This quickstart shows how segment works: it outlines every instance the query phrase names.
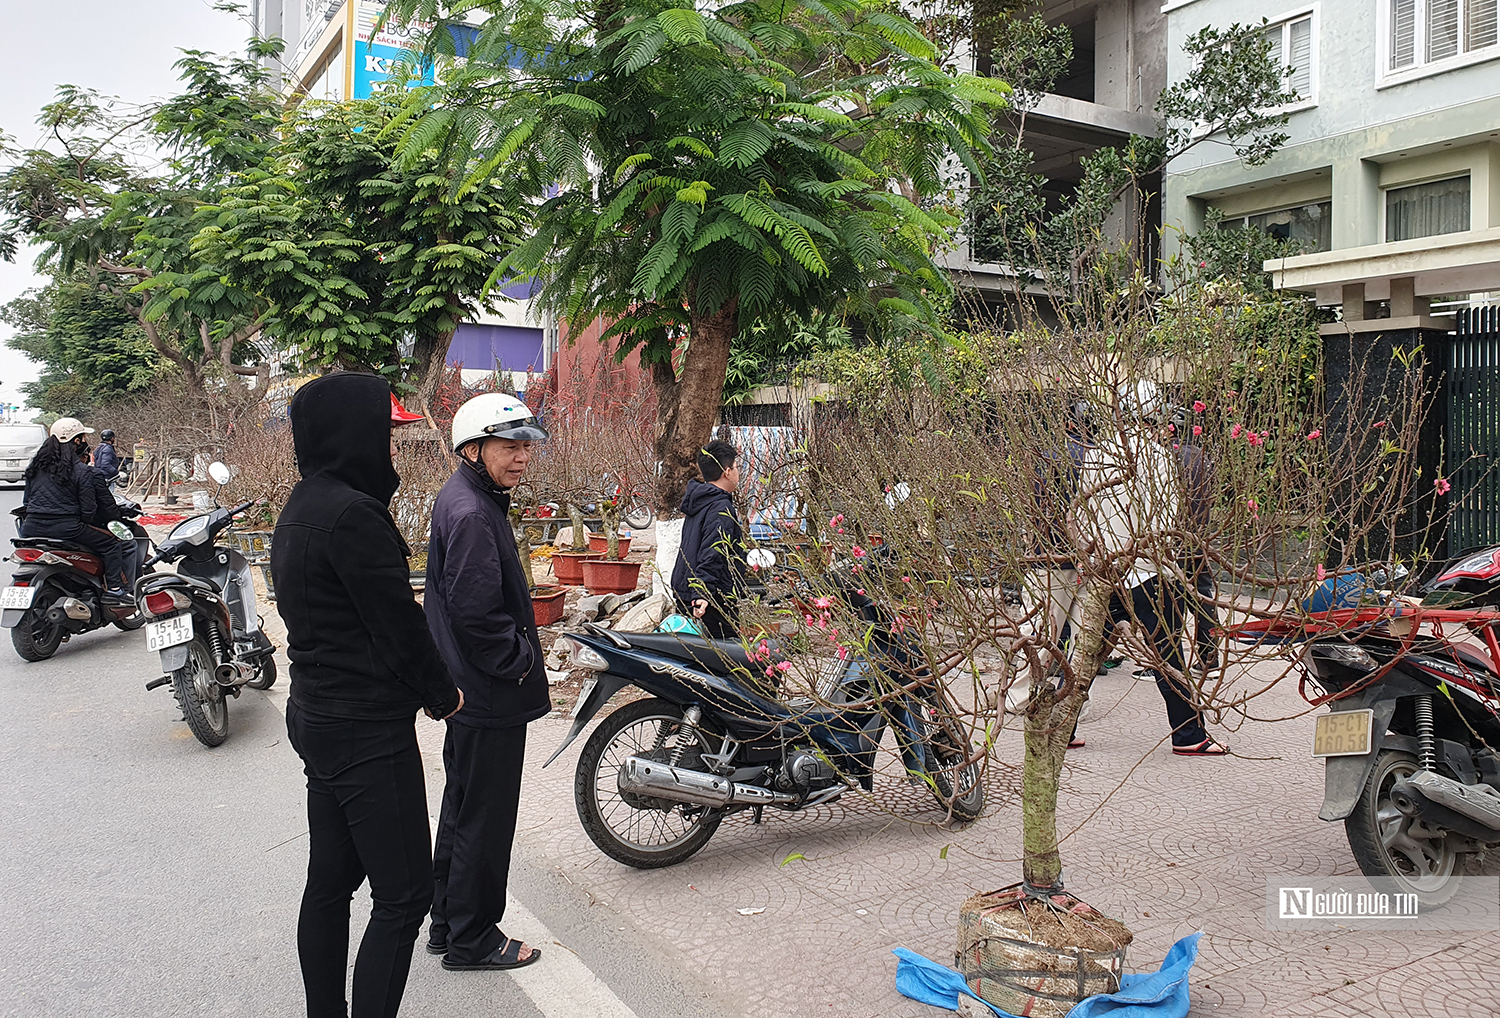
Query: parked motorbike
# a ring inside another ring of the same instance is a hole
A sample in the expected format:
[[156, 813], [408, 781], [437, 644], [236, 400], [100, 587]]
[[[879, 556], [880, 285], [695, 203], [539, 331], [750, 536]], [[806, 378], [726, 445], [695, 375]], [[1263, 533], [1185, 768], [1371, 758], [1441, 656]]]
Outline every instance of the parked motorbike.
[[[0, 589], [0, 626], [10, 629], [14, 649], [23, 660], [34, 662], [48, 659], [73, 636], [112, 624], [125, 632], [138, 629], [147, 622], [134, 603], [105, 601], [104, 561], [86, 546], [63, 540], [35, 537], [11, 539], [14, 549], [7, 560], [17, 563], [10, 586]], [[125, 520], [112, 522], [110, 529], [116, 536], [133, 542], [133, 573], [139, 574], [151, 549], [151, 540], [137, 520], [141, 506], [117, 494], [116, 501]], [[25, 506], [12, 510], [18, 525], [25, 515]]]
[[[229, 734], [228, 702], [245, 688], [267, 689], [276, 682], [275, 647], [260, 627], [250, 563], [236, 549], [214, 543], [218, 535], [230, 527], [234, 518], [255, 504], [252, 500], [231, 508], [218, 508], [180, 523], [158, 547], [156, 555], [146, 563], [176, 563], [176, 573], [156, 573], [143, 577], [136, 587], [137, 600], [146, 622], [147, 649], [159, 652], [164, 675], [145, 684], [148, 690], [170, 684], [194, 737], [210, 748], [222, 744]], [[216, 462], [208, 469], [220, 486], [229, 480], [228, 468]]]
[[981, 766], [936, 681], [867, 598], [849, 600], [872, 628], [870, 657], [828, 662], [814, 697], [787, 700], [758, 678], [779, 650], [674, 633], [620, 633], [590, 623], [568, 636], [572, 664], [592, 671], [571, 730], [547, 764], [567, 749], [614, 694], [632, 685], [652, 695], [610, 712], [587, 739], [575, 769], [575, 802], [585, 832], [604, 854], [634, 868], [656, 868], [681, 862], [703, 848], [727, 815], [750, 809], [757, 824], [766, 806], [796, 812], [832, 802], [856, 785], [871, 789], [876, 753], [887, 725], [894, 725], [906, 772], [927, 784], [940, 806], [961, 822], [977, 818], [986, 801]]
[[[1310, 613], [1301, 693], [1311, 704], [1331, 708], [1315, 720], [1313, 756], [1325, 760], [1325, 797], [1319, 819], [1343, 822], [1354, 859], [1365, 875], [1391, 878], [1427, 906], [1441, 905], [1457, 894], [1466, 856], [1500, 846], [1500, 609], [1500, 552], [1500, 546], [1454, 561], [1420, 588], [1421, 599], [1404, 601], [1377, 592], [1383, 584], [1348, 575], [1324, 584], [1323, 601], [1359, 603]], [[1242, 636], [1258, 632], [1291, 637], [1298, 648], [1303, 640], [1288, 627], [1253, 623], [1237, 628]]]

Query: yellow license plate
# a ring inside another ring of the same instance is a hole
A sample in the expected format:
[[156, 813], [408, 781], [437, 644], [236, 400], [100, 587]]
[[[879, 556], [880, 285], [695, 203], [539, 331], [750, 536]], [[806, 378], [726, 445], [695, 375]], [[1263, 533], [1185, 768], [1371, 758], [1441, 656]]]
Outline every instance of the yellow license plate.
[[1365, 709], [1330, 713], [1316, 717], [1312, 757], [1324, 757], [1368, 754], [1371, 749], [1373, 709]]

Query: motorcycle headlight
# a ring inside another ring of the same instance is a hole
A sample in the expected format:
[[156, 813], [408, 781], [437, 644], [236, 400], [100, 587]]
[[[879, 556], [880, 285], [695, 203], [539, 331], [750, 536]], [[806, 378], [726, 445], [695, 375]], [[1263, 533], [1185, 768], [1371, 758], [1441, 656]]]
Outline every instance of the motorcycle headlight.
[[600, 671], [605, 670], [609, 667], [606, 659], [592, 648], [576, 640], [567, 639], [570, 651], [570, 658], [574, 666], [587, 669]]
[[1318, 643], [1312, 649], [1312, 653], [1316, 657], [1325, 659], [1356, 671], [1373, 671], [1379, 667], [1379, 661], [1365, 649], [1356, 645], [1342, 642]]

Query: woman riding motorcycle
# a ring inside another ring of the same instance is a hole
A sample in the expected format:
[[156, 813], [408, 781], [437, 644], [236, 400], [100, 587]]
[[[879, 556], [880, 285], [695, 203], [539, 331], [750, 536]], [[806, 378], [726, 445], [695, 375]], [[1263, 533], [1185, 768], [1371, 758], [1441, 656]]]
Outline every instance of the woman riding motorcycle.
[[22, 538], [48, 538], [74, 542], [98, 554], [105, 562], [106, 600], [130, 603], [133, 596], [121, 586], [125, 563], [121, 542], [107, 530], [88, 524], [99, 513], [92, 468], [83, 460], [87, 453], [87, 435], [93, 431], [74, 418], [61, 418], [52, 426], [50, 433], [25, 470], [24, 517], [19, 529]]

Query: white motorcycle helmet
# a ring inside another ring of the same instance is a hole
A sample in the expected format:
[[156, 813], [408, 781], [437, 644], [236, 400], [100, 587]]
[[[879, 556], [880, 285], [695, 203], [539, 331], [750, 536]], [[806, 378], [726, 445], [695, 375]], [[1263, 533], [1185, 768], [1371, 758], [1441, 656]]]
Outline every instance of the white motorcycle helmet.
[[470, 399], [461, 406], [453, 419], [452, 430], [452, 449], [456, 454], [466, 443], [490, 437], [535, 441], [545, 440], [548, 436], [529, 407], [517, 397], [504, 393], [488, 393]]
[[1134, 419], [1154, 424], [1164, 423], [1167, 409], [1166, 403], [1156, 382], [1148, 380], [1141, 380], [1134, 383], [1125, 383], [1120, 386], [1118, 392], [1121, 411], [1127, 420]]

